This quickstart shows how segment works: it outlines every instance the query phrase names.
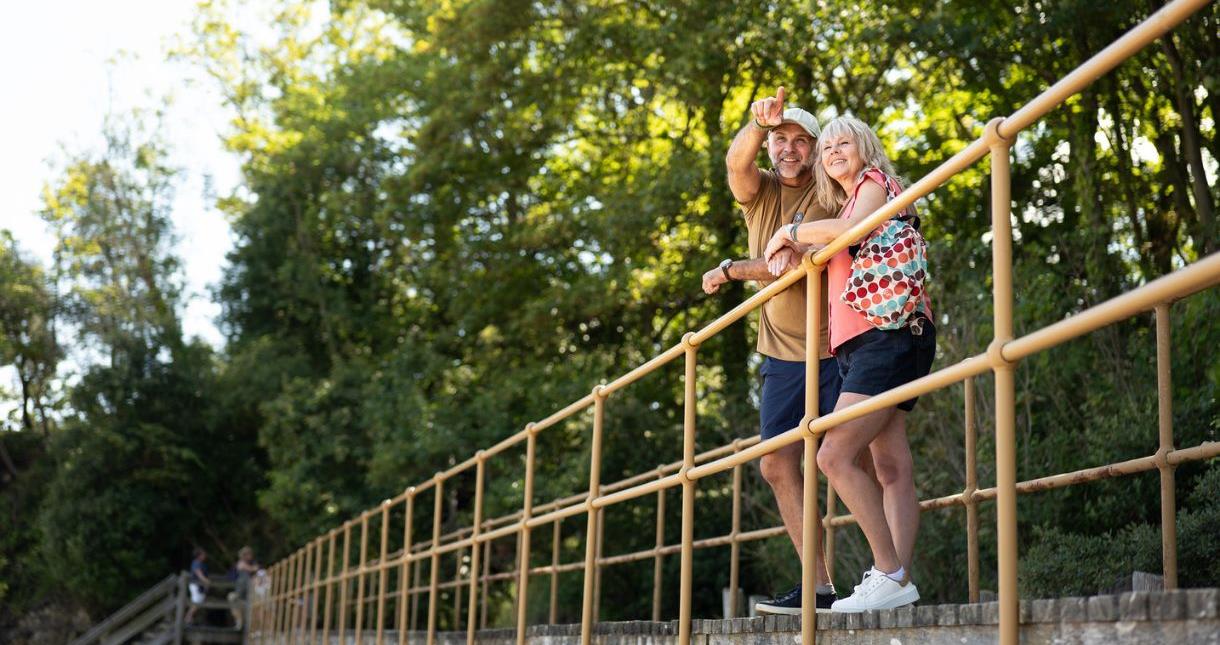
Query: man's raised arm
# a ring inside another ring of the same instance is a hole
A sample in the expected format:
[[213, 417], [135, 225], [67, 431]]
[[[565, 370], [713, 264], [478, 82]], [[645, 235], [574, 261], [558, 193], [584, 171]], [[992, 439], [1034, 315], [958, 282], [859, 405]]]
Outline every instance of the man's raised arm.
[[736, 135], [729, 148], [726, 158], [729, 187], [736, 201], [743, 204], [751, 202], [757, 194], [761, 184], [761, 174], [756, 163], [757, 154], [764, 141], [770, 128], [781, 124], [784, 107], [785, 90], [782, 86], [777, 89], [776, 96], [756, 101], [751, 105], [751, 120]]

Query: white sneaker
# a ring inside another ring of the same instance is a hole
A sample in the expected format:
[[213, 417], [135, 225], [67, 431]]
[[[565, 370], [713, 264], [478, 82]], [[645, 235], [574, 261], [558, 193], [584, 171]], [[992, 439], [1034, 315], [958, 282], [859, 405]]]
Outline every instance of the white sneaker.
[[861, 584], [854, 587], [854, 592], [851, 596], [833, 603], [830, 611], [841, 613], [858, 613], [869, 610], [896, 608], [916, 602], [920, 598], [917, 588], [910, 580], [909, 572], [902, 583], [897, 582], [882, 572], [872, 567], [864, 575]]

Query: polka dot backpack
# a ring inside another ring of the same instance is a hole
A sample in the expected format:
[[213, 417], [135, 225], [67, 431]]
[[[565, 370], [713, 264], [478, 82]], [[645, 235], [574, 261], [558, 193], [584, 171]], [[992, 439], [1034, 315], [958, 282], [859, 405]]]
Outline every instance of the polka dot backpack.
[[[872, 231], [860, 244], [851, 264], [851, 274], [841, 295], [842, 301], [867, 319], [872, 326], [885, 330], [899, 329], [907, 325], [912, 314], [926, 311], [924, 304], [924, 282], [927, 275], [926, 242], [919, 230], [919, 219], [912, 205]], [[870, 168], [862, 174], [861, 182], [867, 177], [875, 179], [885, 186], [888, 202], [895, 198], [902, 190], [896, 180], [875, 168]]]

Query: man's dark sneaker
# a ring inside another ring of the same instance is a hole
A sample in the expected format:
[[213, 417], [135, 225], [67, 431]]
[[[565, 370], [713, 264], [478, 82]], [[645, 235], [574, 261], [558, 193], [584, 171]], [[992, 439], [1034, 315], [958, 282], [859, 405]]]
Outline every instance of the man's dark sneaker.
[[[754, 607], [758, 613], [797, 615], [801, 614], [802, 594], [801, 584], [798, 584], [792, 589], [769, 600], [757, 603]], [[838, 598], [834, 593], [817, 593], [814, 606], [818, 609], [829, 609]]]

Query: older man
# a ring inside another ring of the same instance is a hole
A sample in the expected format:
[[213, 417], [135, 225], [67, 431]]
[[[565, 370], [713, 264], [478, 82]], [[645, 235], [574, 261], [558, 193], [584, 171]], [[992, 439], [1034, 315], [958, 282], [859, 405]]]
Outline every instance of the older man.
[[[752, 259], [740, 260], [727, 259], [703, 275], [703, 289], [711, 295], [729, 280], [752, 280], [767, 284], [774, 279], [762, 257], [765, 245], [781, 226], [831, 217], [818, 203], [812, 169], [818, 157], [817, 140], [820, 130], [814, 115], [797, 107], [784, 108], [785, 90], [780, 86], [775, 96], [752, 103], [752, 119], [734, 138], [726, 158], [729, 187], [743, 212]], [[763, 305], [758, 327], [757, 351], [763, 355], [760, 415], [761, 436], [765, 440], [798, 426], [804, 414], [806, 287], [802, 280]], [[802, 443], [796, 443], [761, 458], [761, 472], [773, 491], [784, 525], [799, 557], [801, 553], [803, 502]], [[836, 362], [828, 353], [826, 302], [822, 302], [822, 324], [818, 340], [820, 363], [819, 414], [832, 412], [841, 386]], [[799, 614], [803, 595], [799, 586], [755, 606], [759, 612]], [[836, 598], [821, 552], [817, 553], [817, 608], [829, 608]], [[776, 260], [791, 269], [799, 265], [804, 248], [789, 247], [779, 253]], [[765, 144], [772, 168], [760, 169], [756, 164], [757, 151]]]

